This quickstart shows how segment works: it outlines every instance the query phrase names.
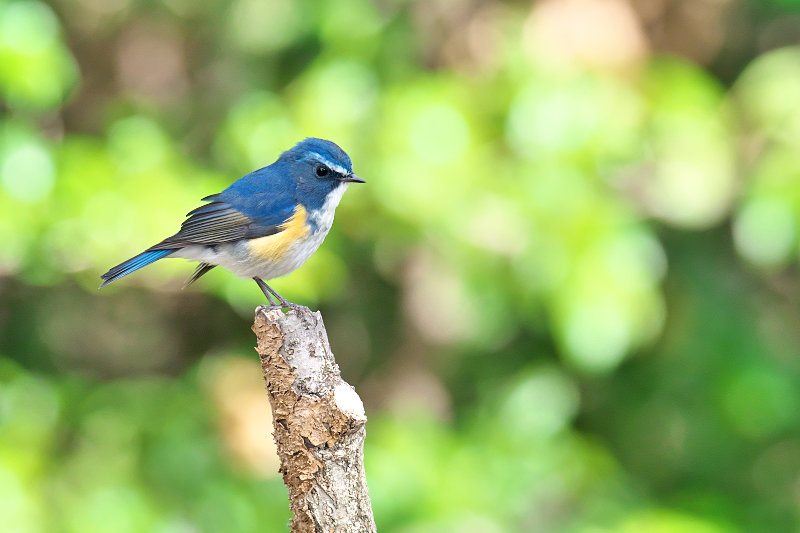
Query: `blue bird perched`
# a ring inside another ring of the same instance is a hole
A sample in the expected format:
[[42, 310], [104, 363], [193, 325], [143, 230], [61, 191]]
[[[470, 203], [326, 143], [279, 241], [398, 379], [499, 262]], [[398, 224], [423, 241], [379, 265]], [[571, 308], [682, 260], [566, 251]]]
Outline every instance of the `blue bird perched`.
[[178, 257], [200, 262], [187, 286], [215, 267], [222, 266], [240, 277], [254, 279], [273, 307], [295, 307], [264, 282], [290, 273], [300, 267], [318, 248], [331, 228], [335, 210], [350, 182], [364, 183], [363, 179], [353, 174], [351, 158], [338, 146], [327, 140], [307, 138], [283, 153], [273, 164], [244, 176], [220, 193], [202, 198], [208, 203], [189, 212], [179, 231], [136, 256], [116, 266], [101, 276], [103, 282], [100, 288], [160, 259], [167, 257]]

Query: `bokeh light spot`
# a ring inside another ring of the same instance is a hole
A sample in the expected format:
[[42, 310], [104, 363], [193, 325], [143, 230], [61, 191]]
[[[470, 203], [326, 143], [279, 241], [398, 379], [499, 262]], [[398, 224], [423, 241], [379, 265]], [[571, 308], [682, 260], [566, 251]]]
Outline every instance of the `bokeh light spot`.
[[678, 226], [692, 228], [704, 228], [716, 222], [725, 212], [731, 199], [734, 180], [732, 169], [725, 161], [718, 161], [715, 157], [705, 160], [667, 159], [658, 163], [649, 198], [651, 207], [654, 214]]
[[34, 142], [25, 142], [12, 147], [5, 153], [0, 166], [0, 182], [4, 191], [9, 197], [24, 203], [32, 203], [40, 201], [47, 197], [52, 190], [55, 182], [55, 166], [49, 153], [41, 144]]
[[237, 0], [231, 7], [229, 23], [229, 34], [233, 42], [242, 50], [253, 53], [261, 53], [279, 49], [288, 44], [296, 37], [301, 26], [302, 20], [300, 11], [301, 3], [295, 0]]
[[317, 120], [327, 121], [337, 124], [354, 122], [363, 116], [370, 108], [374, 102], [377, 92], [377, 83], [371, 70], [358, 63], [350, 61], [339, 61], [327, 66], [316, 81], [317, 116]]
[[24, 54], [29, 55], [39, 54], [54, 44], [58, 26], [54, 14], [48, 6], [39, 2], [31, 1], [16, 1], [4, 8], [0, 7], [0, 44]]
[[160, 127], [149, 118], [138, 116], [133, 116], [116, 122], [109, 131], [109, 151], [112, 159], [120, 169], [128, 173], [134, 173], [143, 172], [153, 167], [163, 160], [166, 154], [168, 141]]
[[576, 302], [576, 305], [568, 319], [565, 329], [565, 342], [570, 359], [581, 369], [593, 373], [606, 372], [615, 368], [624, 357], [631, 343], [631, 333], [627, 318], [620, 308], [612, 302], [601, 302], [593, 303]]
[[605, 68], [616, 68], [637, 63], [643, 59], [647, 50], [647, 42], [633, 7], [625, 0], [549, 0], [537, 2], [525, 27], [524, 43], [533, 57], [540, 61], [558, 64], [574, 62]]
[[27, 524], [25, 519], [26, 512], [30, 502], [27, 497], [18, 477], [12, 472], [4, 468], [0, 462], [0, 530], [9, 532], [18, 531], [25, 531], [33, 524]]
[[421, 159], [433, 163], [451, 163], [459, 159], [464, 155], [469, 143], [469, 128], [461, 112], [447, 104], [433, 104], [420, 110], [413, 120], [409, 132], [409, 140], [415, 152]]
[[555, 368], [546, 367], [538, 370], [521, 379], [508, 394], [502, 409], [502, 419], [512, 434], [523, 440], [532, 439], [540, 440], [550, 437], [565, 428], [577, 411], [579, 404], [579, 394], [576, 386], [569, 378]]
[[221, 357], [205, 357], [200, 368], [200, 377], [217, 408], [220, 427], [224, 428], [223, 437], [230, 453], [239, 465], [244, 467], [254, 475], [261, 478], [273, 478], [278, 476], [280, 463], [274, 441], [271, 434], [273, 430], [269, 394], [265, 391], [258, 362], [249, 359], [233, 356]]
[[433, 344], [446, 344], [473, 340], [478, 335], [487, 335], [480, 327], [480, 316], [478, 307], [473, 300], [462, 278], [439, 258], [427, 251], [419, 253], [408, 263], [406, 275], [406, 305], [408, 316], [424, 338]]
[[797, 147], [800, 136], [800, 102], [797, 97], [800, 92], [800, 47], [790, 47], [771, 51], [756, 59], [743, 73], [737, 83], [736, 94], [746, 115], [752, 123], [772, 138]]
[[762, 266], [770, 266], [779, 264], [787, 260], [794, 247], [795, 239], [795, 223], [794, 216], [789, 206], [779, 198], [761, 198], [749, 200], [742, 208], [735, 219], [733, 229], [734, 241], [738, 252], [749, 261]]

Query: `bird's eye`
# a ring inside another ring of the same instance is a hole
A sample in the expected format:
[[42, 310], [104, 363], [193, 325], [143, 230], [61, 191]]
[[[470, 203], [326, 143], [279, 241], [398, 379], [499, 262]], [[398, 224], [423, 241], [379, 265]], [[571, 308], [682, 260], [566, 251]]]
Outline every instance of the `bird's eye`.
[[319, 177], [323, 177], [327, 175], [329, 173], [329, 169], [325, 166], [320, 165], [316, 169], [316, 173]]

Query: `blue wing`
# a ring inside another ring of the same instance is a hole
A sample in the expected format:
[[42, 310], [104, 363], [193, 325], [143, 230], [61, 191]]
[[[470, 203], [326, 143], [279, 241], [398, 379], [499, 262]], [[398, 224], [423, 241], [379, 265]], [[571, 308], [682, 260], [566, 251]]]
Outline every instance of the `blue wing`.
[[253, 172], [238, 180], [219, 194], [214, 196], [214, 200], [223, 202], [252, 220], [254, 224], [260, 226], [281, 225], [293, 214], [298, 202], [296, 190], [297, 182], [292, 173], [292, 168], [280, 160], [271, 165]]
[[275, 222], [261, 222], [267, 217], [261, 217], [262, 221], [255, 220], [223, 201], [219, 201], [219, 195], [213, 195], [206, 198], [210, 203], [189, 212], [178, 233], [149, 248], [148, 251], [169, 249], [175, 250], [188, 246], [210, 246], [271, 235], [282, 231], [281, 225], [290, 215], [286, 216], [282, 214], [276, 217], [268, 217]]

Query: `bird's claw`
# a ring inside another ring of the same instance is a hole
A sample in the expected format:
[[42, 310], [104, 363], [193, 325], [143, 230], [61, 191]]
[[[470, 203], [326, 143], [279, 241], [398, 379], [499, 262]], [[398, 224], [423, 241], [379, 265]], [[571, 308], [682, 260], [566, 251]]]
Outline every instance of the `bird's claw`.
[[307, 313], [313, 317], [316, 325], [319, 323], [316, 316], [310, 309], [305, 306], [294, 304], [290, 302], [281, 296], [258, 277], [253, 278], [261, 289], [268, 301], [269, 305], [265, 310], [280, 310], [287, 309], [294, 310], [301, 315]]
[[306, 314], [310, 316], [314, 319], [315, 326], [318, 325], [318, 320], [316, 314], [307, 307], [302, 305], [296, 304], [286, 301], [287, 302], [276, 305], [262, 306], [265, 313], [266, 312], [277, 310], [282, 312], [285, 309], [293, 310], [297, 312], [297, 314], [301, 316]]

